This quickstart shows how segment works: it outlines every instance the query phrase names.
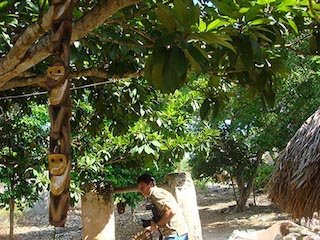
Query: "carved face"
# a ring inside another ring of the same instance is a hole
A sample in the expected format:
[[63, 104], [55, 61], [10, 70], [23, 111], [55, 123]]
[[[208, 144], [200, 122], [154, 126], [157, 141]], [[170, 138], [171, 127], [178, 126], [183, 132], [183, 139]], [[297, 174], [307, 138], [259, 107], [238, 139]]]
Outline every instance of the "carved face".
[[58, 176], [63, 174], [67, 166], [67, 157], [63, 154], [49, 154], [48, 158], [49, 162], [49, 170], [50, 174]]
[[65, 67], [60, 65], [61, 66], [53, 66], [48, 68], [47, 73], [47, 77], [49, 77], [49, 78], [57, 81], [61, 81], [65, 79], [65, 73], [66, 75]]

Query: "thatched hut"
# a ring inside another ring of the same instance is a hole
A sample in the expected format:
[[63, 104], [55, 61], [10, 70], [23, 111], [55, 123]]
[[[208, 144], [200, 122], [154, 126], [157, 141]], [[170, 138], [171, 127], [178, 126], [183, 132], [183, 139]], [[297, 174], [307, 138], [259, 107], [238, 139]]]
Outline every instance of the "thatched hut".
[[293, 218], [312, 217], [313, 213], [320, 211], [320, 108], [313, 115], [309, 117], [289, 142], [284, 150], [279, 155], [277, 162], [277, 166], [270, 180], [268, 190], [271, 201], [278, 205], [280, 209], [291, 214]]

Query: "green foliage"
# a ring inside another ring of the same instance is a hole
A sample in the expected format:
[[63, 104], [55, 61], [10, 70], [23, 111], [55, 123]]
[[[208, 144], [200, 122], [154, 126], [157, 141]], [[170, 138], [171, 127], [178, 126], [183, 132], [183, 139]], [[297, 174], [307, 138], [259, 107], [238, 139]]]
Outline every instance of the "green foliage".
[[32, 205], [48, 182], [48, 177], [44, 177], [44, 162], [47, 143], [46, 137], [48, 133], [48, 127], [47, 125], [48, 117], [44, 106], [31, 105], [27, 107], [30, 111], [28, 115], [19, 104], [13, 104], [6, 112], [1, 111], [0, 118], [1, 123], [0, 132], [1, 137], [0, 146], [0, 182], [5, 183], [5, 192], [0, 195], [0, 206], [3, 207], [8, 205], [10, 197], [14, 199], [18, 207], [22, 208], [26, 205]]
[[205, 153], [205, 150], [200, 152], [199, 156], [195, 156], [191, 163], [193, 167], [193, 175], [197, 178], [212, 177], [221, 172], [225, 170], [232, 176], [236, 176], [240, 175], [245, 178], [252, 175], [257, 161], [250, 152], [249, 145], [248, 147], [242, 138], [229, 130], [231, 130], [230, 126], [223, 126], [226, 128], [222, 130], [221, 139], [216, 144], [212, 144], [208, 153]]
[[185, 56], [183, 51], [178, 47], [174, 47], [167, 49], [164, 47], [161, 47], [154, 49], [153, 54], [147, 62], [145, 70], [145, 76], [148, 81], [155, 87], [165, 93], [169, 93], [172, 92], [183, 85], [186, 79], [187, 67], [187, 60]]
[[208, 190], [208, 183], [211, 183], [212, 181], [212, 179], [210, 178], [203, 178], [199, 179], [196, 179], [195, 178], [194, 183], [196, 187], [196, 190], [201, 192], [206, 193]]
[[270, 179], [272, 173], [275, 168], [275, 166], [273, 165], [269, 165], [263, 164], [258, 168], [254, 183], [255, 189], [256, 191], [261, 190], [259, 189], [265, 190], [266, 187]]
[[[285, 52], [288, 56], [286, 63], [287, 67], [293, 71], [285, 78], [277, 77], [277, 93], [273, 107], [265, 108], [257, 98], [253, 98], [251, 94], [244, 89], [235, 88], [231, 85], [225, 85], [228, 98], [228, 101], [223, 110], [218, 116], [210, 121], [229, 131], [229, 138], [225, 139], [223, 134], [221, 144], [210, 144], [204, 145], [197, 151], [193, 153], [193, 173], [195, 177], [211, 177], [224, 170], [235, 176], [241, 175], [245, 180], [250, 178], [259, 164], [255, 164], [251, 159], [259, 160], [264, 152], [273, 150], [278, 151], [282, 150], [293, 135], [301, 125], [319, 106], [319, 83], [316, 79], [318, 74], [315, 70], [318, 66], [317, 57], [310, 59], [295, 56], [291, 53]], [[271, 167], [263, 167], [258, 174], [256, 181], [258, 188], [262, 187], [268, 179], [265, 179], [266, 175], [272, 170]], [[220, 82], [218, 80], [215, 86], [219, 86]], [[240, 158], [244, 164], [241, 163]]]
[[[112, 78], [126, 78], [127, 74], [144, 71], [145, 78], [125, 80], [84, 90], [79, 88], [73, 92], [72, 139], [74, 166], [72, 190], [80, 194], [80, 186], [89, 182], [100, 184], [109, 181], [118, 186], [133, 184], [133, 180], [139, 172], [147, 170], [164, 173], [172, 170], [187, 153], [199, 160], [200, 175], [205, 171], [221, 171], [227, 163], [233, 165], [228, 171], [245, 173], [258, 155], [274, 147], [281, 148], [308, 115], [319, 106], [317, 77], [318, 59], [311, 61], [293, 57], [285, 49], [306, 53], [319, 53], [319, 7], [313, 1], [275, 0], [233, 1], [229, 0], [199, 1], [186, 0], [160, 1], [147, 0], [120, 10], [109, 17], [108, 24], [103, 24], [73, 44], [71, 48], [70, 64], [72, 71], [79, 72], [83, 70], [97, 69], [105, 71], [109, 75], [81, 77], [74, 81], [75, 85], [93, 84]], [[25, 170], [32, 159], [33, 171], [21, 172], [21, 176], [40, 178], [45, 181], [40, 167], [45, 155], [41, 147], [47, 144], [43, 137], [48, 131], [47, 117], [35, 106], [32, 112], [41, 118], [23, 118], [31, 114], [28, 106], [15, 112], [15, 104], [24, 104], [24, 99], [0, 102], [3, 112], [1, 122], [1, 164], [8, 161], [18, 162]], [[0, 54], [4, 57], [26, 28], [40, 19], [49, 6], [49, 1], [37, 0], [21, 1], [1, 1], [0, 6]], [[73, 13], [74, 20], [79, 20], [95, 7], [98, 1], [79, 0]], [[29, 69], [31, 75], [44, 75], [52, 59], [48, 58]], [[219, 132], [215, 128], [226, 126], [226, 120], [231, 122], [227, 133], [218, 144]], [[1, 95], [28, 93], [29, 87], [2, 92]], [[40, 104], [47, 101], [46, 96], [33, 98]], [[10, 171], [2, 166], [0, 176], [7, 176]], [[294, 70], [287, 80], [282, 78], [283, 74], [288, 74], [288, 69]], [[217, 159], [216, 154], [226, 161], [218, 163], [209, 161]], [[168, 95], [163, 95], [154, 89], [159, 89]]]
[[[148, 99], [147, 92], [149, 88], [140, 85], [138, 90], [132, 87], [134, 83], [123, 82], [111, 88], [115, 90], [109, 100], [116, 99], [115, 103], [111, 102], [104, 103], [98, 111], [112, 118], [102, 118], [100, 124], [94, 126], [99, 134], [93, 130], [91, 121], [97, 117], [97, 113], [94, 109], [96, 104], [89, 99], [97, 89], [92, 92], [88, 90], [76, 100], [74, 105], [75, 111], [74, 120], [79, 123], [73, 131], [72, 144], [74, 148], [74, 155], [75, 167], [72, 177], [77, 191], [89, 184], [93, 184], [98, 186], [111, 184], [115, 187], [122, 187], [135, 185], [137, 176], [146, 171], [151, 172], [160, 182], [167, 173], [174, 171], [187, 153], [193, 150], [195, 145], [201, 144], [209, 138], [215, 138], [217, 133], [214, 129], [204, 128], [199, 131], [192, 129], [191, 123], [197, 118], [194, 113], [198, 111], [199, 105], [198, 101], [202, 100], [198, 92], [186, 88], [168, 95], [150, 91], [151, 96], [155, 97], [153, 101], [140, 102], [141, 97]], [[121, 120], [128, 124], [128, 131], [116, 135], [112, 126], [117, 113], [108, 115], [109, 105], [113, 108], [119, 107], [123, 108]], [[116, 197], [116, 201], [125, 201], [134, 206], [138, 194], [123, 194]], [[135, 103], [139, 104], [139, 112], [143, 113], [137, 121], [130, 121], [129, 117]], [[127, 94], [128, 98], [124, 98]]]
[[[243, 86], [250, 89], [252, 95], [261, 96], [261, 100], [267, 107], [272, 107], [275, 102], [276, 82], [277, 76], [284, 72], [283, 52], [281, 48], [292, 48], [294, 42], [302, 42], [298, 39], [309, 39], [305, 52], [316, 53], [318, 48], [318, 27], [316, 27], [319, 17], [319, 9], [313, 1], [262, 1], [258, 0], [250, 1], [225, 1], [219, 0], [209, 1], [176, 0], [174, 1], [142, 1], [137, 4], [118, 11], [111, 16], [109, 22], [98, 27], [85, 37], [79, 40], [72, 46], [70, 59], [73, 71], [80, 71], [86, 69], [103, 69], [108, 72], [109, 76], [124, 76], [128, 73], [144, 70], [145, 77], [151, 85], [165, 93], [172, 93], [191, 81], [189, 75], [196, 73], [220, 78], [224, 82]], [[49, 2], [41, 0], [29, 0], [27, 1], [3, 1], [0, 6], [1, 22], [0, 52], [2, 56], [6, 54], [17, 38], [27, 26], [40, 19], [49, 6]], [[117, 135], [125, 133], [129, 127], [122, 119], [130, 116], [123, 116], [124, 109], [120, 106], [124, 101], [123, 96], [119, 96], [117, 107], [109, 107], [110, 111], [96, 112], [101, 117], [96, 119], [93, 128], [101, 123], [106, 113], [116, 115], [111, 127]], [[73, 13], [74, 20], [78, 20], [94, 7], [97, 1], [87, 1], [79, 0]], [[216, 115], [222, 109], [220, 100], [208, 96], [203, 105], [202, 117], [206, 118], [208, 112], [212, 111]], [[107, 95], [97, 89], [90, 98], [98, 104], [93, 109], [105, 108], [114, 90], [110, 88]], [[36, 65], [32, 70], [35, 74], [44, 74], [50, 63], [50, 59]], [[82, 85], [99, 81], [97, 77], [78, 78], [77, 83]], [[137, 105], [134, 106], [136, 114], [134, 122], [140, 116]], [[288, 34], [293, 34], [294, 39], [287, 38]], [[77, 94], [81, 95], [83, 91], [78, 90]], [[112, 103], [117, 102], [113, 98]]]

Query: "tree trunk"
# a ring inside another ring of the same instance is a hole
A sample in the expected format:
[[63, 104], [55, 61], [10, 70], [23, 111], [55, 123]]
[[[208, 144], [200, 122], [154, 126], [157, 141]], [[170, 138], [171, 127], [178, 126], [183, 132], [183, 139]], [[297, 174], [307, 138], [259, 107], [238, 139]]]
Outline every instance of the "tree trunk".
[[237, 178], [238, 191], [237, 206], [237, 210], [242, 211], [240, 212], [244, 211], [245, 206], [248, 198], [250, 194], [250, 190], [252, 189], [248, 189], [245, 185], [243, 178], [241, 175], [238, 175]]
[[83, 231], [82, 229], [83, 240], [115, 240], [115, 228], [114, 209], [114, 205], [111, 192], [106, 192], [102, 195], [97, 192], [91, 191], [85, 193], [81, 198], [82, 217]]
[[188, 225], [189, 231], [189, 240], [202, 240], [201, 224], [198, 209], [195, 189], [190, 173], [172, 173], [167, 175], [166, 179], [169, 185], [168, 189], [173, 195], [177, 200], [178, 203], [182, 209], [186, 221]]
[[9, 207], [10, 223], [10, 230], [9, 239], [12, 240], [14, 239], [14, 206], [15, 208], [14, 204], [15, 200], [13, 196], [11, 196], [9, 200]]
[[238, 188], [238, 192], [237, 209], [240, 211], [244, 211], [245, 206], [248, 199], [253, 188], [253, 185], [257, 171], [260, 165], [261, 161], [262, 154], [260, 153], [257, 154], [257, 159], [254, 165], [253, 166], [253, 172], [245, 184], [244, 179], [242, 175], [241, 174], [237, 175]]

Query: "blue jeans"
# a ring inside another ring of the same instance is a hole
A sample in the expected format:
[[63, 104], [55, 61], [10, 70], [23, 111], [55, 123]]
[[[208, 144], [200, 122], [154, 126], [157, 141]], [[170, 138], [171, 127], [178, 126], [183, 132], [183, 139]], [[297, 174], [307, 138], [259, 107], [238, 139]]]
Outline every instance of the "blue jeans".
[[188, 240], [189, 238], [188, 239], [188, 234], [185, 234], [181, 236], [176, 235], [174, 236], [165, 237], [164, 240]]

